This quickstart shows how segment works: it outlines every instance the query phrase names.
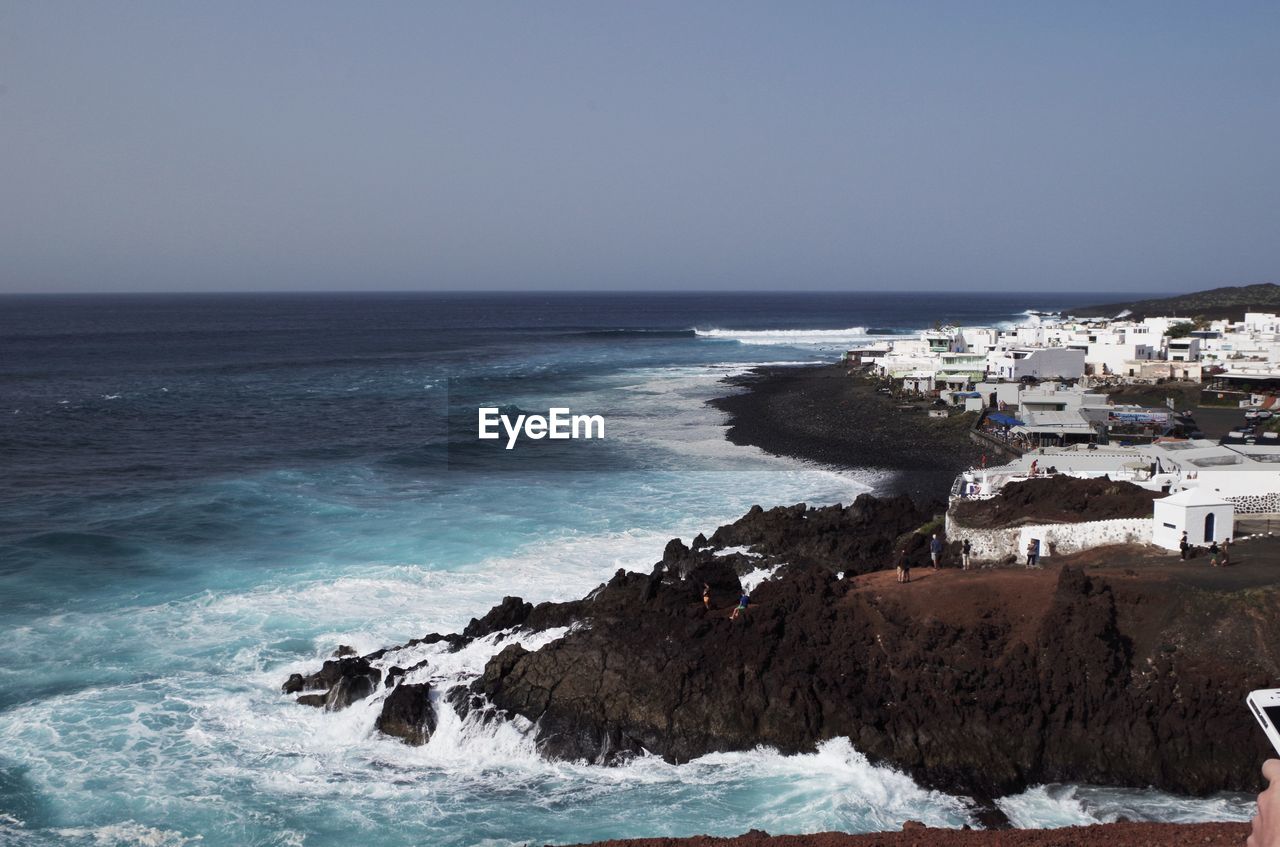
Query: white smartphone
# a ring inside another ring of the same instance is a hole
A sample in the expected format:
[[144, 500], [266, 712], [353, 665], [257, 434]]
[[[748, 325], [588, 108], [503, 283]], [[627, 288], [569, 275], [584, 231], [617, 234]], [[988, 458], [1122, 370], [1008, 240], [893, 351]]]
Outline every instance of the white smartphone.
[[1277, 728], [1280, 723], [1280, 689], [1259, 689], [1251, 692], [1246, 699], [1248, 705], [1263, 729], [1276, 752], [1280, 756], [1280, 732]]

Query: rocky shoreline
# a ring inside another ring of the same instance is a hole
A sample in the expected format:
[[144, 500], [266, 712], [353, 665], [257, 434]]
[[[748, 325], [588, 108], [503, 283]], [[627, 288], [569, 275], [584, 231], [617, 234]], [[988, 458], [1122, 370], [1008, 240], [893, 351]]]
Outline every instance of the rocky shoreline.
[[875, 486], [877, 494], [908, 494], [923, 502], [946, 497], [957, 474], [977, 464], [985, 449], [968, 438], [974, 414], [937, 419], [928, 417], [919, 404], [906, 404], [878, 391], [875, 383], [861, 376], [851, 376], [843, 365], [762, 367], [725, 381], [739, 390], [709, 402], [729, 415], [726, 438], [734, 444], [755, 446], [773, 454], [806, 460], [838, 468], [874, 473], [883, 479]]
[[[924, 542], [931, 518], [909, 499], [863, 496], [848, 507], [759, 509], [688, 544], [674, 538], [650, 573], [621, 572], [577, 601], [535, 604], [511, 596], [456, 634], [433, 634], [363, 656], [338, 655], [315, 673], [290, 677], [283, 689], [304, 704], [335, 710], [376, 694], [383, 697], [377, 728], [414, 745], [429, 740], [439, 707], [481, 720], [524, 718], [544, 756], [609, 765], [648, 753], [679, 763], [713, 752], [749, 750], [763, 743], [785, 753], [808, 752], [827, 739], [846, 737], [873, 763], [893, 766], [926, 786], [972, 798], [975, 820], [985, 826], [1007, 825], [993, 800], [1043, 782], [1073, 782], [1161, 789], [1184, 795], [1256, 791], [1267, 744], [1240, 705], [1245, 693], [1280, 677], [1280, 596], [1270, 572], [1280, 558], [1280, 543], [1266, 538], [1238, 545], [1239, 565], [1222, 572], [1191, 563], [1144, 559], [1141, 550], [1118, 548], [1059, 558], [1063, 568], [922, 571], [905, 587], [883, 570], [885, 551]], [[453, 651], [483, 637], [505, 644], [472, 682], [437, 692], [430, 659], [406, 663], [422, 645]], [[745, 573], [772, 570], [740, 620], [729, 619]], [[532, 634], [554, 630], [554, 639], [528, 650]]]
[[[673, 538], [649, 573], [621, 571], [577, 601], [535, 603], [509, 596], [458, 633], [432, 634], [361, 656], [341, 647], [319, 670], [285, 680], [282, 691], [304, 705], [338, 711], [361, 699], [381, 700], [376, 730], [414, 745], [429, 741], [442, 708], [474, 721], [521, 720], [545, 757], [613, 765], [644, 754], [682, 763], [709, 753], [770, 746], [784, 753], [810, 752], [829, 739], [846, 737], [871, 763], [895, 767], [925, 786], [970, 798], [974, 822], [991, 830], [1009, 826], [995, 799], [1040, 783], [1063, 782], [1153, 788], [1186, 795], [1256, 791], [1267, 744], [1241, 706], [1245, 692], [1280, 678], [1280, 593], [1271, 574], [1280, 563], [1280, 541], [1260, 538], [1235, 547], [1239, 565], [1225, 572], [1168, 560], [1141, 548], [1110, 548], [1056, 559], [1053, 569], [924, 570], [928, 539], [938, 528], [939, 498], [978, 450], [956, 418], [906, 428], [873, 385], [829, 367], [751, 374], [748, 391], [715, 401], [735, 417], [729, 435], [787, 455], [891, 472], [892, 496], [863, 495], [849, 506], [753, 508], [743, 517], [689, 543]], [[612, 844], [869, 845], [1240, 843], [1245, 831], [1240, 824], [1118, 824], [1067, 830], [979, 832], [936, 830], [872, 834], [642, 840]], [[457, 651], [483, 639], [500, 648], [465, 685], [434, 674], [431, 651]], [[816, 411], [794, 408], [785, 428], [755, 415], [828, 390], [836, 393]], [[902, 550], [917, 564], [916, 579], [902, 586], [887, 569]], [[762, 578], [745, 615], [730, 619], [747, 574]], [[829, 425], [845, 432], [826, 453], [815, 448]], [[858, 421], [879, 419], [870, 435]]]
[[638, 839], [598, 842], [591, 847], [1135, 847], [1224, 846], [1243, 847], [1250, 830], [1249, 825], [1238, 823], [1178, 824], [1141, 823], [1111, 823], [1091, 826], [1041, 830], [1015, 830], [995, 831], [939, 829], [908, 825], [902, 831], [861, 834], [829, 832], [801, 835], [772, 836], [755, 830], [734, 838], [707, 837]]

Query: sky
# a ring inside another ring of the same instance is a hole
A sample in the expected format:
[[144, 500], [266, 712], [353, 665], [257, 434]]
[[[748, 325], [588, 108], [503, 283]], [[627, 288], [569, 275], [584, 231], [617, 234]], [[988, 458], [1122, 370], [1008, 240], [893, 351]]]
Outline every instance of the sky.
[[1280, 279], [1280, 3], [1080, 2], [541, 2], [84, 2], [0, 0], [0, 292], [478, 289], [703, 290], [1058, 290], [1170, 292]]

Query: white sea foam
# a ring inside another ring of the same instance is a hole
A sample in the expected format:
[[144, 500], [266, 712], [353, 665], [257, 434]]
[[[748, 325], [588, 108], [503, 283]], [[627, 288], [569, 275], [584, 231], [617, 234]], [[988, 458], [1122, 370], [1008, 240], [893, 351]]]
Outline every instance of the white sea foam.
[[763, 554], [756, 553], [746, 546], [729, 547], [722, 548], [715, 551], [716, 556], [739, 555], [757, 557]]
[[744, 590], [748, 593], [753, 592], [759, 585], [773, 577], [781, 566], [776, 566], [767, 568], [757, 568], [742, 576], [740, 580]]
[[199, 843], [203, 840], [201, 836], [188, 836], [178, 831], [168, 830], [142, 825], [132, 821], [127, 821], [122, 823], [93, 827], [76, 827], [56, 829], [56, 833], [69, 844], [83, 844], [98, 847], [181, 847]]
[[1204, 798], [1181, 797], [1154, 790], [1078, 785], [1036, 785], [1019, 794], [998, 799], [997, 804], [1016, 827], [1052, 828], [1114, 822], [1121, 818], [1137, 821], [1184, 823], [1208, 821], [1248, 821], [1254, 812], [1253, 797], [1237, 794], [1221, 794]]
[[854, 344], [862, 343], [871, 338], [882, 337], [869, 334], [866, 327], [856, 326], [843, 329], [742, 330], [728, 329], [701, 329], [695, 330], [699, 337], [737, 341], [742, 344], [753, 345], [815, 347], [822, 349], [843, 349]]

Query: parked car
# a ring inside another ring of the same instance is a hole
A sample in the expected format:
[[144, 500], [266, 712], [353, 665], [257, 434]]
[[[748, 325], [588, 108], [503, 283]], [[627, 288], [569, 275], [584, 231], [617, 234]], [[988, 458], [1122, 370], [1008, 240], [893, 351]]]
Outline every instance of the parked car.
[[1273, 417], [1273, 412], [1266, 410], [1259, 410], [1256, 414], [1256, 420], [1267, 420]]

